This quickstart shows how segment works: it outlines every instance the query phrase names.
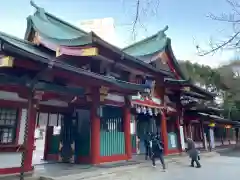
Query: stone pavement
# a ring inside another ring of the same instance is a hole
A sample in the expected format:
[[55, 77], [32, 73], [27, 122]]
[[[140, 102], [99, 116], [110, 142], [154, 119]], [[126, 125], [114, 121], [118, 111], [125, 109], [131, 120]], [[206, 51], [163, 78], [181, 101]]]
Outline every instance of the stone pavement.
[[[151, 161], [145, 161], [140, 155], [139, 157], [128, 162], [118, 162], [110, 163], [97, 166], [85, 165], [81, 165], [61, 164], [59, 163], [55, 164], [51, 164], [35, 165], [35, 173], [33, 177], [26, 178], [29, 180], [35, 180], [39, 179], [46, 180], [74, 180], [103, 178], [106, 179], [114, 177], [113, 179], [120, 178], [122, 174], [126, 176], [125, 180], [129, 176], [135, 176], [137, 171], [137, 175], [146, 176], [143, 174], [149, 174], [149, 172], [153, 174], [156, 172], [154, 171], [152, 173], [151, 165]], [[169, 156], [165, 158], [166, 163], [169, 167], [169, 171], [173, 169], [178, 169], [182, 166], [186, 166], [189, 162], [189, 158], [184, 153], [181, 155], [177, 155]], [[239, 155], [240, 158], [240, 153], [236, 152], [237, 151], [232, 152], [232, 149], [226, 148], [221, 151], [217, 152], [212, 152], [202, 153], [201, 156], [203, 160], [208, 159], [212, 159], [209, 157], [217, 157], [224, 153], [235, 157]], [[16, 178], [6, 178], [6, 177], [2, 179], [11, 180]], [[159, 173], [160, 171], [155, 171], [157, 172]]]
[[127, 170], [119, 172], [114, 172], [109, 174], [87, 178], [89, 180], [131, 180], [144, 180], [148, 179], [155, 180], [163, 179], [168, 180], [204, 180], [202, 179], [211, 180], [235, 180], [239, 179], [240, 175], [239, 167], [240, 165], [240, 151], [227, 152], [220, 152], [218, 155], [210, 157], [204, 156], [201, 160], [202, 168], [201, 169], [189, 167], [190, 160], [186, 158], [176, 159], [175, 158], [175, 162], [168, 163], [168, 168], [166, 172], [163, 172], [159, 163], [156, 168], [151, 167], [150, 164], [147, 166], [138, 167], [134, 169]]
[[[71, 180], [92, 179], [98, 179], [102, 178], [103, 179], [112, 178], [116, 179], [120, 175], [125, 174], [123, 175], [127, 177], [132, 175], [129, 174], [134, 174], [134, 172], [139, 172], [140, 169], [140, 173], [136, 173], [138, 174], [142, 174], [143, 172], [147, 174], [149, 167], [151, 167], [151, 161], [146, 161], [142, 162], [139, 162], [135, 164], [131, 165], [126, 164], [125, 166], [107, 168], [107, 165], [101, 167], [95, 166], [88, 169], [83, 170], [77, 169], [74, 170], [73, 168], [69, 169], [69, 171], [64, 171], [68, 173], [65, 174], [60, 171], [55, 170], [57, 174], [48, 174], [44, 173], [40, 174], [36, 173], [37, 176], [41, 176], [41, 180], [67, 180], [71, 179]], [[184, 162], [189, 162], [189, 157], [184, 155], [182, 156], [177, 155], [179, 156], [174, 156], [166, 158], [165, 160], [167, 165], [176, 164]], [[204, 153], [203, 152], [202, 157], [206, 158], [219, 156], [219, 154], [215, 152], [210, 152], [208, 153]]]

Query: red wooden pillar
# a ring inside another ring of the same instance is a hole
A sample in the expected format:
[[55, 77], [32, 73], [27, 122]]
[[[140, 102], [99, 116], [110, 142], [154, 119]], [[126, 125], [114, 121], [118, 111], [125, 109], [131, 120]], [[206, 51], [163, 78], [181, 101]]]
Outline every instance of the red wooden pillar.
[[130, 125], [131, 117], [129, 102], [128, 101], [130, 100], [126, 100], [124, 108], [124, 128], [125, 144], [125, 152], [127, 156], [128, 159], [131, 159], [132, 158], [132, 154], [131, 139]]
[[28, 146], [24, 148], [27, 148], [26, 153], [24, 165], [24, 170], [27, 171], [31, 171], [33, 169], [32, 164], [32, 160], [34, 148], [35, 143], [34, 136], [36, 121], [36, 113], [37, 115], [36, 108], [36, 104], [34, 104], [34, 101], [32, 97], [30, 97], [28, 101], [28, 108], [27, 113], [28, 117], [27, 122], [28, 120], [28, 134], [24, 136], [28, 136], [27, 137], [26, 145]]
[[90, 152], [91, 156], [91, 163], [94, 164], [99, 164], [100, 162], [100, 120], [99, 113], [99, 108], [100, 102], [99, 104], [100, 97], [98, 89], [92, 89], [91, 93], [91, 102], [92, 100], [90, 111], [91, 115], [90, 113], [91, 129], [91, 148]]
[[164, 154], [167, 155], [168, 155], [168, 140], [167, 125], [165, 112], [162, 112], [161, 121], [161, 128], [160, 126], [161, 130], [160, 131], [162, 136], [164, 147]]

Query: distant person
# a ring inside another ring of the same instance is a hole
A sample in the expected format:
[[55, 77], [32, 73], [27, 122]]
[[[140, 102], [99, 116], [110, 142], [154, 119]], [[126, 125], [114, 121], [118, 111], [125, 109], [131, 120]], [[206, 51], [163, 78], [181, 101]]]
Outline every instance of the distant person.
[[152, 135], [152, 137], [150, 143], [150, 147], [152, 151], [152, 157], [151, 155], [152, 162], [152, 166], [155, 167], [156, 167], [155, 159], [158, 158], [159, 158], [162, 165], [162, 167], [164, 171], [166, 170], [166, 166], [164, 160], [164, 146], [161, 140], [158, 135]]
[[0, 133], [0, 142], [3, 143], [3, 130], [1, 130]]
[[34, 139], [36, 140], [40, 139], [40, 132], [39, 128], [36, 128], [34, 134]]
[[239, 132], [239, 128], [235, 128], [235, 133], [236, 145], [238, 144]]
[[140, 154], [140, 137], [138, 135], [136, 138], [136, 153], [139, 154]]
[[187, 138], [187, 146], [186, 151], [189, 155], [189, 156], [191, 159], [191, 167], [194, 167], [194, 162], [196, 163], [197, 167], [197, 168], [201, 168], [201, 165], [199, 161], [200, 160], [199, 151], [196, 149], [194, 141], [190, 138]]
[[148, 156], [149, 158], [151, 154], [150, 151], [151, 151], [150, 146], [151, 133], [146, 133], [144, 139], [145, 154], [145, 160], [148, 160]]

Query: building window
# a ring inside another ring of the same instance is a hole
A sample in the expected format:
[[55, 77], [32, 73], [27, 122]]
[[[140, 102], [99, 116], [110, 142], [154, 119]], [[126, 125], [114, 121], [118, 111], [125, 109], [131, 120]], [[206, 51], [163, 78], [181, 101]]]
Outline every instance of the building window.
[[100, 121], [100, 127], [101, 131], [112, 132], [123, 132], [123, 109], [119, 107], [117, 107], [105, 105], [102, 108], [103, 113], [101, 118]]
[[7, 144], [11, 144], [15, 142], [16, 138], [17, 121], [18, 113], [17, 109], [4, 108], [0, 108], [0, 145]]

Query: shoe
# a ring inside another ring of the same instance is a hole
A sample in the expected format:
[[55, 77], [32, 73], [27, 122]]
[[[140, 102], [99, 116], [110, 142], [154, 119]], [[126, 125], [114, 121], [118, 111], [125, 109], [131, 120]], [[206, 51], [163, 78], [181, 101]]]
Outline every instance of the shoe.
[[166, 169], [163, 169], [163, 172], [166, 172]]
[[152, 165], [152, 167], [156, 168], [156, 165]]
[[194, 165], [190, 165], [190, 167], [194, 167]]
[[201, 168], [201, 166], [197, 166], [196, 168]]

